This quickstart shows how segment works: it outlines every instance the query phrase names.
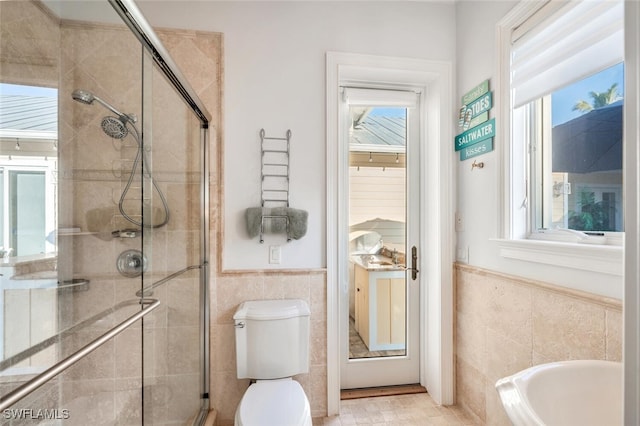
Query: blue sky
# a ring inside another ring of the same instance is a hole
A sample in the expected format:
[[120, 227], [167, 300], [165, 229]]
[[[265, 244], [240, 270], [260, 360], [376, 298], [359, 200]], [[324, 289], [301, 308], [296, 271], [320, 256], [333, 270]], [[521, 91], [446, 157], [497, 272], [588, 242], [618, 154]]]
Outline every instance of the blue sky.
[[573, 106], [582, 99], [590, 103], [592, 99], [589, 95], [590, 91], [599, 92], [603, 92], [609, 89], [613, 83], [618, 83], [617, 91], [620, 96], [624, 96], [624, 72], [623, 63], [619, 64], [604, 70], [597, 74], [579, 81], [563, 89], [554, 92], [552, 96], [552, 125], [554, 126], [565, 122], [584, 114], [579, 111], [573, 111]]
[[55, 88], [51, 88], [30, 86], [26, 86], [0, 83], [0, 93], [6, 95], [26, 95], [30, 96], [53, 97], [57, 97], [58, 90]]
[[373, 109], [370, 113], [371, 116], [376, 116], [397, 117], [406, 117], [406, 108], [402, 107], [378, 107]]

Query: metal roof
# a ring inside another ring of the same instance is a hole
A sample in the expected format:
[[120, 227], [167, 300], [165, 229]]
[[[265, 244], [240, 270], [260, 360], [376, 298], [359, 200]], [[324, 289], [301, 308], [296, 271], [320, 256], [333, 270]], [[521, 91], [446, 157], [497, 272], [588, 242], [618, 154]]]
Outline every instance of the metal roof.
[[366, 113], [355, 122], [353, 127], [350, 132], [350, 151], [397, 152], [401, 153], [405, 152], [406, 142], [406, 117], [401, 117], [378, 115], [368, 115]]
[[57, 98], [53, 97], [32, 96], [5, 94], [0, 94], [0, 137], [7, 138], [42, 139], [57, 139], [58, 117], [58, 113]]

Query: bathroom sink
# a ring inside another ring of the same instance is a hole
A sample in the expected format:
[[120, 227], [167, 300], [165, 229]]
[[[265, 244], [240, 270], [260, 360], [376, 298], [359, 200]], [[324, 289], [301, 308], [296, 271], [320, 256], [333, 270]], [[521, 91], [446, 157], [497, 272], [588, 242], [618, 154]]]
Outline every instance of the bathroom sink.
[[380, 254], [376, 254], [374, 255], [370, 255], [366, 258], [366, 262], [370, 265], [390, 266], [394, 266], [393, 259], [391, 258]]
[[618, 362], [591, 360], [576, 360], [549, 363], [538, 365], [497, 381], [496, 388], [506, 412], [514, 426], [534, 426], [575, 425], [583, 426], [622, 425], [622, 382], [623, 378], [622, 364]]
[[394, 265], [393, 264], [393, 263], [389, 261], [379, 260], [376, 260], [372, 261], [367, 262], [371, 265], [390, 266]]
[[373, 270], [401, 270], [405, 268], [405, 265], [400, 263], [394, 263], [393, 258], [388, 257], [380, 254], [358, 254], [356, 255], [352, 254], [351, 257], [352, 261], [366, 269]]
[[393, 262], [393, 259], [380, 255], [369, 256], [367, 260], [367, 267], [371, 268], [392, 269], [397, 269], [402, 268], [405, 266]]

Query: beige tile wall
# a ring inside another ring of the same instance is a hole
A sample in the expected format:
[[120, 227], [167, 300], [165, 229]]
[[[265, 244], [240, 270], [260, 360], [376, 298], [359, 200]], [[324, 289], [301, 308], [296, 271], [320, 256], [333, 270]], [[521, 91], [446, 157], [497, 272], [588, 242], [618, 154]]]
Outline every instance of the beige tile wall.
[[455, 268], [456, 348], [456, 402], [483, 425], [510, 425], [494, 387], [495, 382], [501, 378], [531, 366], [547, 362], [574, 359], [600, 359], [620, 361], [622, 357], [622, 306], [620, 301], [576, 291], [564, 289], [551, 285], [465, 265], [457, 264]]

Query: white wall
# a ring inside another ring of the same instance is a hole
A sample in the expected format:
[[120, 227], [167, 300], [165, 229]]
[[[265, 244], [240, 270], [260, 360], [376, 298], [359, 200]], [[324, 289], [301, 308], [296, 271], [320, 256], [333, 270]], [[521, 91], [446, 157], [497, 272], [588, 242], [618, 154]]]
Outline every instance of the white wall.
[[[464, 230], [457, 233], [457, 246], [464, 251], [468, 248], [468, 263], [497, 271], [602, 294], [606, 296], [622, 298], [622, 275], [611, 275], [524, 261], [501, 258], [495, 238], [500, 238], [501, 189], [500, 166], [501, 144], [508, 143], [504, 135], [498, 134], [495, 140], [495, 151], [475, 158], [485, 164], [484, 168], [471, 170], [472, 160], [458, 161], [457, 184], [457, 210], [463, 221]], [[502, 19], [518, 2], [514, 1], [462, 1], [456, 3], [457, 53], [457, 80], [458, 98], [456, 104], [460, 105], [460, 98], [467, 91], [485, 79], [491, 79], [490, 84], [495, 86], [497, 76], [495, 30], [496, 23]], [[492, 118], [497, 116], [497, 106], [490, 111]]]
[[[154, 26], [197, 29], [224, 33], [224, 140], [224, 269], [316, 268], [325, 267], [326, 206], [325, 201], [325, 54], [329, 51], [338, 51], [448, 61], [453, 62], [455, 55], [454, 7], [452, 3], [420, 2], [189, 2], [187, 7], [181, 2], [158, 2], [140, 1], [140, 8]], [[264, 127], [268, 135], [283, 135], [289, 128], [292, 132], [291, 157], [291, 206], [309, 211], [308, 233], [304, 238], [288, 243], [279, 235], [266, 236], [264, 245], [246, 237], [243, 214], [246, 208], [260, 206], [260, 155], [259, 132]], [[282, 245], [282, 264], [268, 265], [268, 249], [270, 245]]]
[[378, 219], [390, 220], [404, 223], [406, 219], [406, 179], [405, 168], [391, 168], [384, 169], [380, 167], [352, 167], [348, 168], [350, 184], [349, 191], [349, 225], [353, 226], [369, 220]]

